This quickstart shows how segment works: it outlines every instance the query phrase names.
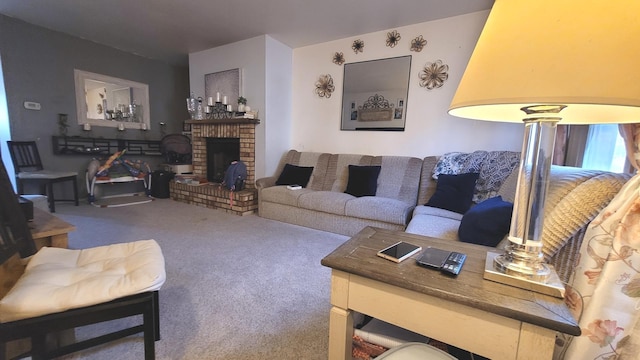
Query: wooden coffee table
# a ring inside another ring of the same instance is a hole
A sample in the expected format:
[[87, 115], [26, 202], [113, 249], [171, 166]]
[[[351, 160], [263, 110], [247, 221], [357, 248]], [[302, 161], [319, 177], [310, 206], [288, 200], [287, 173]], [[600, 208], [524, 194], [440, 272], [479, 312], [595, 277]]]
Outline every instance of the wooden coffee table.
[[[329, 359], [351, 359], [351, 349], [353, 330], [352, 311], [356, 311], [486, 357], [494, 359], [552, 359], [556, 331], [579, 336], [580, 328], [562, 299], [498, 283], [483, 279], [484, 265], [487, 251], [493, 248], [375, 228], [367, 227], [323, 259], [322, 265], [332, 268], [331, 301], [329, 341]], [[415, 260], [421, 253], [398, 264], [378, 257], [376, 252], [398, 241], [404, 241], [424, 247], [430, 246], [467, 254], [467, 259], [458, 277], [451, 277], [436, 270], [425, 268], [416, 264]]]

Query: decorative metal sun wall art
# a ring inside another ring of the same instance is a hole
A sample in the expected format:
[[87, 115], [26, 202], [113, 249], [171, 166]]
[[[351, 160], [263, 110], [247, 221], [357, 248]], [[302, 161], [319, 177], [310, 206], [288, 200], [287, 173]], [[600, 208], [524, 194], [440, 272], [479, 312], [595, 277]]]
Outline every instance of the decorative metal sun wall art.
[[336, 52], [333, 56], [333, 63], [334, 63], [338, 65], [342, 65], [345, 61], [345, 60], [344, 56], [342, 52]]
[[420, 35], [412, 40], [411, 43], [410, 51], [421, 52], [424, 47], [427, 43], [427, 41], [422, 37], [424, 36]]
[[362, 54], [364, 47], [364, 41], [358, 39], [353, 42], [352, 48], [355, 53], [361, 52]]
[[400, 34], [395, 30], [392, 31], [387, 33], [386, 46], [393, 48], [394, 47], [398, 44], [401, 38]]
[[419, 76], [420, 80], [419, 85], [426, 88], [427, 90], [431, 90], [442, 87], [444, 83], [448, 78], [448, 74], [449, 66], [445, 64], [444, 65], [440, 59], [432, 63], [426, 63], [422, 71], [420, 71]]
[[322, 98], [323, 97], [330, 98], [335, 88], [332, 78], [330, 74], [325, 74], [320, 76], [318, 80], [315, 84], [315, 91], [318, 96]]

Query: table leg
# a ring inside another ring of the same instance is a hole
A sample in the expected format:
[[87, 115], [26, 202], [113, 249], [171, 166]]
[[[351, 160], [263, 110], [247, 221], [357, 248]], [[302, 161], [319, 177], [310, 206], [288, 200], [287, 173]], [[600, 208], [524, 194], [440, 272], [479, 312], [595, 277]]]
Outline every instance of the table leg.
[[552, 359], [554, 348], [556, 332], [548, 329], [543, 328], [527, 323], [522, 323], [520, 331], [520, 340], [518, 343], [517, 360]]
[[348, 302], [349, 282], [350, 276], [348, 273], [336, 270], [332, 270], [331, 293], [331, 303], [333, 306], [330, 312], [329, 333], [329, 360], [342, 360], [346, 359], [350, 360], [352, 356], [353, 318], [352, 311], [348, 309]]
[[352, 311], [339, 308], [333, 306], [330, 312], [329, 333], [329, 354], [328, 358], [331, 360], [348, 360], [352, 359], [353, 320]]

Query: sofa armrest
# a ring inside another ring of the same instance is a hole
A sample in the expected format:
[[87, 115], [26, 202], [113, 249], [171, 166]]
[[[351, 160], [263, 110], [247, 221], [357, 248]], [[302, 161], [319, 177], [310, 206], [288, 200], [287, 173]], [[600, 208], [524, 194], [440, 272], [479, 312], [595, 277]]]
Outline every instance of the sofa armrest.
[[261, 178], [256, 180], [255, 185], [258, 190], [260, 190], [269, 187], [275, 186], [276, 180], [277, 182], [277, 177], [273, 176], [271, 177], [267, 177]]

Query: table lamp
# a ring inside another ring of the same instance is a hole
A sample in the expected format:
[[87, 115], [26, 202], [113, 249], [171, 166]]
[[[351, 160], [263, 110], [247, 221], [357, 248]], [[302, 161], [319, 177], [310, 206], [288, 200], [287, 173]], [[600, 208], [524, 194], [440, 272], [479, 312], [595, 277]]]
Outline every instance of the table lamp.
[[543, 261], [541, 233], [542, 235], [544, 205], [553, 152], [557, 124], [631, 123], [640, 121], [640, 1], [587, 0], [578, 2], [574, 0], [496, 0], [452, 101], [448, 114], [459, 117], [482, 120], [523, 123], [525, 130], [508, 245], [504, 253], [488, 252], [484, 278], [558, 297], [564, 297], [564, 287], [554, 269]]

